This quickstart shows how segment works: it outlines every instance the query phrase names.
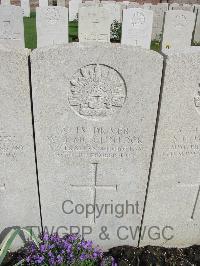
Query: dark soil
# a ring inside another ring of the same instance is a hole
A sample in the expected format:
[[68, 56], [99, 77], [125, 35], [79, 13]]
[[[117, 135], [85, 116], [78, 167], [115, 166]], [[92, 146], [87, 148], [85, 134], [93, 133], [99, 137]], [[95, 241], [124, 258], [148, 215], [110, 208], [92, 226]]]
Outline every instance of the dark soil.
[[[148, 246], [141, 248], [136, 248], [129, 246], [114, 247], [104, 254], [105, 256], [105, 260], [111, 256], [114, 258], [118, 266], [200, 266], [200, 246], [195, 245], [190, 247], [181, 249], [175, 248], [168, 248]], [[4, 262], [1, 266], [11, 266], [18, 262], [19, 253], [15, 252], [17, 253], [12, 253], [7, 256]]]
[[193, 246], [186, 248], [182, 249], [174, 248], [168, 248], [148, 246], [141, 248], [136, 248], [128, 246], [123, 246], [121, 247], [116, 247], [109, 250], [105, 255], [108, 256], [112, 256], [118, 264], [120, 266], [200, 266], [200, 246]]

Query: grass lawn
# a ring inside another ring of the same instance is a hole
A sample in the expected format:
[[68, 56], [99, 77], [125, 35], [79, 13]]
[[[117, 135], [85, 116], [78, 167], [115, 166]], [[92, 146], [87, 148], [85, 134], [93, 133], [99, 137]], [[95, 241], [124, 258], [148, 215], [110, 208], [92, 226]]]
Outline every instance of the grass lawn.
[[24, 18], [24, 26], [25, 42], [25, 47], [31, 49], [33, 49], [37, 47], [37, 42], [36, 25], [36, 13], [34, 12], [32, 12], [30, 18]]
[[[34, 12], [32, 12], [30, 18], [24, 18], [25, 37], [25, 44], [26, 48], [33, 49], [35, 49], [37, 46], [37, 42], [36, 23], [36, 13]], [[76, 22], [69, 22], [69, 40], [70, 42], [79, 40], [78, 39], [78, 23]], [[151, 49], [159, 52], [160, 46], [159, 42], [153, 41], [151, 45]]]

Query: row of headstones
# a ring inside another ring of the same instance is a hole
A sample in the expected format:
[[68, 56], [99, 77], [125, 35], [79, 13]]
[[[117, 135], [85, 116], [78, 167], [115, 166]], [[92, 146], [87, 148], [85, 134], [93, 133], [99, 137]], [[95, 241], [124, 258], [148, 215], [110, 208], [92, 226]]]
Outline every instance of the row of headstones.
[[[30, 17], [30, 0], [20, 0], [20, 5], [22, 9], [23, 16], [26, 17]], [[42, 7], [46, 7], [50, 4], [50, 0], [39, 0], [39, 6]], [[64, 0], [57, 0], [56, 2], [57, 6], [61, 6], [65, 7], [66, 5], [66, 1]], [[11, 0], [0, 0], [2, 6], [3, 5], [10, 6], [11, 4]], [[52, 4], [53, 6], [53, 1]], [[76, 1], [78, 0], [74, 0]]]
[[[43, 225], [48, 227], [49, 231], [68, 233], [70, 229], [85, 229], [85, 238], [90, 238], [105, 248], [128, 244], [136, 246], [139, 233], [137, 228], [141, 223], [146, 192], [147, 181], [149, 180], [148, 194], [144, 216], [141, 245], [184, 246], [200, 243], [199, 233], [200, 219], [200, 98], [200, 47], [194, 47], [177, 54], [168, 54], [165, 60], [165, 67], [163, 72], [163, 57], [158, 53], [149, 50], [116, 44], [97, 44], [93, 45], [77, 43], [37, 49], [31, 55], [31, 74], [32, 90], [31, 97], [33, 105], [34, 124], [32, 124], [28, 62], [29, 51], [11, 49], [0, 49], [0, 196], [1, 230], [9, 226], [40, 226], [40, 217], [32, 125], [34, 125], [37, 165]], [[110, 238], [105, 239], [102, 231], [106, 227]], [[95, 212], [90, 204], [96, 204]]]
[[[200, 15], [196, 17], [197, 12], [193, 12], [181, 10], [171, 10], [165, 12], [167, 5], [160, 4], [159, 10], [160, 10], [159, 16], [155, 17], [156, 11], [146, 9], [134, 8], [123, 9], [122, 36], [121, 43], [129, 45], [138, 46], [149, 49], [150, 47], [152, 36], [156, 37], [157, 36], [162, 35], [164, 16], [165, 15], [164, 31], [162, 43], [162, 48], [172, 48], [179, 49], [189, 47], [190, 48], [196, 21], [196, 40], [200, 41]], [[103, 42], [110, 42], [110, 30], [113, 19], [121, 20], [120, 11], [118, 18], [115, 11], [115, 18], [109, 13], [108, 8], [105, 8], [106, 5], [89, 3], [91, 4], [82, 4], [79, 10], [79, 42], [94, 42], [98, 41]], [[68, 9], [64, 7], [49, 7], [38, 7], [36, 13], [37, 37], [37, 47], [47, 46], [54, 44], [68, 43]], [[6, 6], [2, 5], [0, 8], [0, 43], [6, 45], [12, 45], [18, 47], [24, 47], [24, 33], [22, 11], [20, 7], [14, 6]], [[154, 7], [151, 4], [151, 9]]]
[[[25, 17], [30, 17], [30, 3], [29, 1], [31, 0], [20, 0], [20, 4], [22, 11], [22, 16]], [[11, 5], [11, 1], [9, 0], [1, 0], [1, 6], [9, 6]], [[21, 20], [20, 16], [21, 18], [21, 15], [19, 11], [18, 12], [18, 17], [16, 13], [17, 19]]]

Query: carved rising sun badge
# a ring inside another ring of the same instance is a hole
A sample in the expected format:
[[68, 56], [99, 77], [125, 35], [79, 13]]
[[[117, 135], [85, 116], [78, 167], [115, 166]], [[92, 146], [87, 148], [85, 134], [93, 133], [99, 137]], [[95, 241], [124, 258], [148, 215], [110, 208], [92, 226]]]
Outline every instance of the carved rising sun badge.
[[91, 119], [100, 119], [107, 118], [117, 111], [122, 108], [126, 98], [126, 86], [124, 81], [121, 75], [117, 71], [110, 67], [105, 65], [99, 64], [92, 64], [83, 67], [76, 72], [73, 76], [70, 82], [70, 91], [69, 102], [71, 106], [77, 113], [83, 117]]

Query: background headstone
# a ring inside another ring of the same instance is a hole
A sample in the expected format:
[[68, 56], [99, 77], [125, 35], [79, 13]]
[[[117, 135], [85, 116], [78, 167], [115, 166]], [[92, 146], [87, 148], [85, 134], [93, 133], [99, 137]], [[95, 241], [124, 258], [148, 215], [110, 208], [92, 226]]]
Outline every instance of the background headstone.
[[79, 40], [81, 42], [97, 42], [95, 41], [102, 42], [110, 42], [110, 20], [109, 13], [101, 4], [99, 4], [94, 5], [85, 7], [81, 7], [79, 10], [79, 26], [78, 30]]
[[128, 1], [122, 1], [123, 4], [127, 6], [128, 6], [130, 2]]
[[66, 5], [66, 1], [64, 0], [57, 0], [57, 6], [60, 6], [65, 7]]
[[[200, 244], [200, 234], [199, 230], [200, 222], [200, 166], [199, 162], [200, 154], [200, 77], [200, 47], [188, 49], [186, 54], [180, 54], [169, 55], [167, 59], [160, 116], [151, 176], [146, 208], [144, 219], [144, 225], [143, 229], [153, 226], [157, 226], [159, 230], [160, 236], [153, 240], [145, 237], [141, 244], [144, 245], [158, 245], [170, 247], [183, 247]], [[162, 233], [163, 231], [166, 239], [163, 238]]]
[[151, 9], [152, 4], [150, 3], [144, 3], [141, 8], [147, 9]]
[[[35, 162], [31, 108], [29, 83], [28, 60], [29, 53], [28, 50], [18, 50], [13, 48], [11, 50], [0, 47], [0, 60], [1, 64], [0, 71], [0, 128], [0, 211], [1, 217], [0, 228], [0, 232], [9, 227], [19, 226], [22, 227], [33, 226], [40, 227], [40, 215], [37, 185]], [[19, 241], [15, 241], [11, 249], [17, 249], [23, 244]], [[35, 231], [38, 233], [39, 229]]]
[[179, 5], [181, 4], [174, 3], [170, 5], [169, 9], [172, 10], [181, 10], [193, 12], [194, 10], [194, 9], [193, 5], [185, 4]]
[[128, 8], [138, 8], [142, 6], [138, 3], [136, 2], [130, 2], [127, 7]]
[[39, 7], [48, 7], [49, 3], [48, 4], [48, 0], [39, 0]]
[[79, 6], [82, 2], [82, 0], [70, 0], [69, 3], [69, 21], [77, 20], [78, 18], [78, 14]]
[[10, 5], [11, 4], [10, 0], [1, 0], [1, 5]]
[[123, 10], [123, 14], [122, 33], [122, 38], [121, 43], [124, 44], [136, 46], [140, 46], [147, 49], [150, 49], [151, 41], [152, 30], [153, 18], [153, 13], [151, 10], [147, 10], [138, 8], [129, 8]]
[[17, 6], [11, 5], [7, 6], [1, 5], [0, 8], [0, 45], [7, 47], [25, 48], [24, 35], [24, 28], [23, 21], [22, 8]]
[[194, 7], [191, 5], [187, 4], [183, 4], [183, 9], [182, 7], [183, 10], [193, 12], [194, 11]]
[[163, 28], [164, 18], [165, 13], [168, 9], [168, 4], [166, 3], [160, 3], [162, 4], [152, 5], [150, 9], [151, 10], [153, 11], [153, 23], [152, 36], [152, 40], [158, 40], [160, 41], [162, 37]]
[[191, 46], [192, 35], [193, 33], [195, 22], [195, 13], [187, 11], [179, 10], [170, 10], [165, 13], [165, 19], [163, 36], [162, 45], [162, 49], [183, 49]]
[[57, 7], [50, 6], [46, 8], [40, 8], [40, 7], [36, 9], [36, 14], [37, 36], [37, 47], [47, 46], [55, 44], [59, 44], [68, 43], [68, 9], [64, 7]]
[[108, 11], [110, 20], [112, 25], [113, 21], [121, 22], [122, 18], [122, 9], [120, 4], [116, 2], [112, 1], [102, 1], [101, 3], [106, 10]]
[[23, 14], [23, 16], [28, 17], [30, 17], [30, 4], [29, 0], [21, 0], [21, 6]]
[[[48, 228], [63, 226], [63, 233], [69, 232], [69, 226], [91, 226], [93, 234], [84, 236], [105, 248], [122, 244], [129, 244], [136, 245], [138, 240], [138, 233], [134, 239], [122, 240], [123, 231], [117, 238], [117, 231], [120, 226], [132, 226], [134, 231], [140, 225], [149, 168], [162, 72], [163, 60], [160, 54], [148, 50], [117, 44], [79, 44], [61, 46], [50, 49], [39, 49], [34, 51], [31, 58], [32, 66], [32, 72], [34, 111], [36, 131], [37, 153], [43, 221]], [[115, 206], [120, 203], [125, 204], [127, 199], [130, 205], [138, 201], [139, 206], [138, 213], [133, 214], [131, 205], [127, 213], [118, 218], [109, 211], [97, 217], [97, 212], [88, 217], [74, 213], [68, 215], [62, 211], [62, 205], [66, 213], [77, 204], [87, 205], [85, 204], [111, 204]], [[99, 236], [102, 226], [107, 226], [110, 240], [102, 241]], [[68, 200], [73, 201], [74, 206], [68, 205]]]
[[173, 3], [169, 5], [169, 10], [176, 10], [181, 9], [180, 5], [177, 3]]

